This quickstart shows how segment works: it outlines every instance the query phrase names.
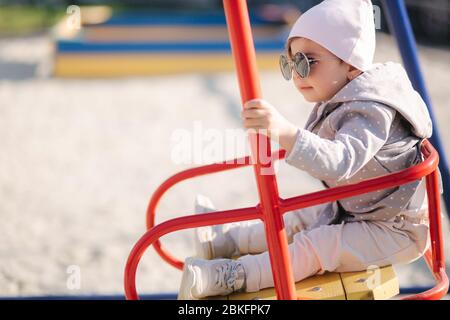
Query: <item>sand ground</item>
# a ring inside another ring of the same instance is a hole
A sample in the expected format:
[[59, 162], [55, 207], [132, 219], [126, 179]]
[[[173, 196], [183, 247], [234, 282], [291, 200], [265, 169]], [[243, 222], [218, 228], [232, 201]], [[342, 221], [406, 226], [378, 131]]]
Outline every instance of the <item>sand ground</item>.
[[[150, 196], [166, 178], [182, 170], [200, 164], [192, 163], [178, 164], [173, 162], [174, 132], [184, 129], [193, 134], [196, 128], [224, 131], [241, 128], [239, 113], [241, 108], [236, 78], [233, 72], [110, 79], [56, 79], [49, 76], [51, 64], [51, 40], [44, 35], [25, 38], [0, 39], [0, 218], [0, 296], [13, 296], [68, 294], [122, 294], [124, 265], [131, 248], [145, 230], [145, 212]], [[158, 221], [192, 213], [195, 194], [202, 193], [211, 197], [217, 208], [224, 209], [253, 205], [258, 202], [253, 171], [248, 168], [197, 178], [177, 185], [163, 198], [158, 209]], [[448, 107], [450, 75], [450, 53], [449, 49], [420, 46], [420, 57], [436, 115], [438, 127], [445, 143], [447, 157], [450, 157], [450, 111]], [[303, 126], [312, 107], [275, 70], [260, 73], [263, 95], [294, 123]], [[181, 273], [163, 262], [151, 248], [145, 253], [138, 271], [138, 290], [142, 293], [173, 292], [177, 290]], [[288, 197], [321, 189], [321, 184], [305, 174], [280, 162], [278, 180], [281, 197]], [[396, 267], [402, 286], [427, 285], [433, 282], [424, 263], [420, 261], [411, 265]], [[163, 237], [162, 241], [177, 257], [184, 258], [193, 252], [190, 232], [180, 232]], [[379, 34], [376, 61], [401, 61], [391, 37]], [[224, 154], [213, 161], [232, 159], [235, 153], [226, 147]], [[447, 246], [450, 240], [450, 229], [446, 218], [444, 227]], [[79, 286], [72, 283], [77, 270], [80, 276]]]

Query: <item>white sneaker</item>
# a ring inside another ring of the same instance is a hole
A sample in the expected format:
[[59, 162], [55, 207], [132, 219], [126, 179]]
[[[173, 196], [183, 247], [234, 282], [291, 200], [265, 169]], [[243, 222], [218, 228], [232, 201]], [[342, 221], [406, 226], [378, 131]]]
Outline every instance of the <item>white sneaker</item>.
[[187, 258], [185, 262], [180, 288], [178, 296], [178, 300], [194, 300], [210, 296], [225, 295], [238, 291], [243, 291], [245, 287], [245, 272], [242, 263], [238, 261], [229, 259], [203, 260], [204, 259]]
[[[195, 229], [194, 240], [194, 244], [197, 258], [207, 259], [208, 260], [216, 258], [230, 258], [235, 255], [239, 254], [236, 244], [228, 232], [233, 225], [233, 223], [227, 223], [229, 224], [200, 227]], [[197, 194], [195, 202], [195, 213], [206, 213], [208, 212], [217, 211], [209, 198], [200, 194]]]

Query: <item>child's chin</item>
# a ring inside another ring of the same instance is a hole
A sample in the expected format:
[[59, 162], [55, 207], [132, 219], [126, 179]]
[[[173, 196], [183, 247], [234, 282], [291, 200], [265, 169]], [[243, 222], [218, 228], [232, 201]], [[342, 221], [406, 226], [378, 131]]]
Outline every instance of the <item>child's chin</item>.
[[312, 95], [310, 94], [303, 94], [302, 92], [302, 95], [306, 101], [315, 103], [319, 102], [319, 99], [318, 99]]

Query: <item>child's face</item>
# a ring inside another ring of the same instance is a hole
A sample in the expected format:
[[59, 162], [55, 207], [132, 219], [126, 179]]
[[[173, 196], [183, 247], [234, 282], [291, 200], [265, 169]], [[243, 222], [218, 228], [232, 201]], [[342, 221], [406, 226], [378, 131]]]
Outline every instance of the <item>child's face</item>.
[[315, 42], [305, 38], [294, 38], [290, 43], [290, 55], [291, 59], [297, 52], [305, 53], [307, 57], [319, 60], [321, 60], [311, 65], [311, 71], [308, 77], [303, 79], [293, 70], [293, 81], [296, 87], [308, 102], [319, 102], [326, 101], [330, 99], [349, 82], [350, 74], [353, 68], [334, 55], [329, 51]]

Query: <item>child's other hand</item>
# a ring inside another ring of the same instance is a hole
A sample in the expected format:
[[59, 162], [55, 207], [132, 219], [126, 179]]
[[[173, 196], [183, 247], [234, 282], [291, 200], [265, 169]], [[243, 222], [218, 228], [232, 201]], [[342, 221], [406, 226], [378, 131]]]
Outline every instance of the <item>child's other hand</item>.
[[256, 99], [248, 101], [244, 105], [244, 110], [240, 113], [243, 120], [244, 127], [247, 129], [253, 129], [257, 130], [266, 128], [268, 136], [272, 139], [279, 140], [280, 145], [287, 149], [295, 138], [298, 128], [286, 119], [268, 102], [262, 99]]

